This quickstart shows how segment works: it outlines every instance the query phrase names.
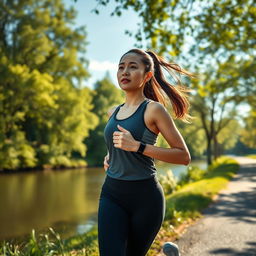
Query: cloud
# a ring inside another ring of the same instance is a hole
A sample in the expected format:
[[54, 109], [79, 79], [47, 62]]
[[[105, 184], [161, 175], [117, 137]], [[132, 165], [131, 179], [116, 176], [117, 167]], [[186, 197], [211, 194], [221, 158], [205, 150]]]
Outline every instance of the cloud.
[[95, 60], [91, 60], [89, 64], [89, 69], [95, 71], [116, 71], [117, 69], [118, 64], [117, 63], [113, 63], [108, 61], [102, 61], [102, 62]]

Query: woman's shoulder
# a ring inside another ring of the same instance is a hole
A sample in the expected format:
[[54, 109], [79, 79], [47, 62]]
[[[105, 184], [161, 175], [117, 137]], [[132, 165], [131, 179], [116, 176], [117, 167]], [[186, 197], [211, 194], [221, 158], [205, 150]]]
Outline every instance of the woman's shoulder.
[[111, 116], [119, 105], [115, 105], [115, 106], [110, 107], [107, 112], [109, 118]]
[[155, 114], [160, 111], [166, 110], [165, 106], [162, 104], [158, 102], [153, 100], [149, 100], [148, 106], [149, 110], [149, 111], [152, 115]]

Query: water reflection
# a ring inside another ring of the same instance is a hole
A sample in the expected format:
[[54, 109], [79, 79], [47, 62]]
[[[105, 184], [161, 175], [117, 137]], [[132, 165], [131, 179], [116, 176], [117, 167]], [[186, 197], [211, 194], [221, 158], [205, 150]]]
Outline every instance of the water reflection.
[[[24, 238], [24, 235], [29, 234], [33, 228], [38, 232], [44, 232], [48, 230], [48, 227], [52, 227], [64, 238], [69, 237], [75, 234], [86, 232], [89, 228], [97, 222], [97, 214], [98, 200], [102, 183], [103, 183], [105, 176], [104, 168], [89, 168], [83, 169], [26, 173], [4, 174], [0, 176], [0, 240], [15, 238]], [[186, 170], [186, 166], [174, 166], [170, 167], [170, 164], [161, 162], [157, 165], [158, 175], [165, 174], [167, 170], [171, 168], [176, 176]]]
[[76, 170], [54, 171], [2, 175], [0, 177], [0, 201], [1, 205], [0, 212], [0, 239], [8, 238], [23, 235], [24, 231], [29, 232], [33, 229], [39, 230], [45, 227], [51, 226], [59, 229], [66, 229], [64, 223], [69, 223], [68, 227], [73, 226], [75, 230], [76, 224], [87, 219], [93, 214], [97, 213], [97, 205], [96, 201], [99, 194], [99, 190], [104, 178], [104, 174], [101, 168], [91, 170], [87, 169]]

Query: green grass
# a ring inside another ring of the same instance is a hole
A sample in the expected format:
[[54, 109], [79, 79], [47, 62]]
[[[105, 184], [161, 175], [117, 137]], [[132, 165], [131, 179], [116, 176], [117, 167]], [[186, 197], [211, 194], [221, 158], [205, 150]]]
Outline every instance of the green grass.
[[[190, 183], [183, 185], [179, 185], [176, 189], [176, 191], [166, 196], [166, 213], [163, 225], [149, 251], [147, 256], [153, 256], [160, 252], [161, 248], [161, 241], [167, 238], [169, 240], [178, 235], [170, 226], [177, 226], [190, 219], [190, 220], [196, 218], [201, 215], [200, 211], [208, 206], [213, 200], [213, 196], [217, 194], [221, 189], [225, 188], [228, 182], [235, 174], [238, 171], [239, 167], [238, 163], [234, 160], [226, 157], [222, 157], [217, 159], [206, 171], [201, 171], [196, 168], [190, 169], [189, 177], [183, 177]], [[50, 228], [51, 234], [41, 234], [37, 237], [33, 230], [32, 232], [30, 240], [23, 245], [14, 245], [7, 243], [0, 244], [0, 256], [47, 256], [57, 255], [66, 256], [99, 256], [97, 237], [97, 225], [92, 230], [82, 235], [78, 235], [65, 240], [62, 240], [59, 235]], [[196, 182], [192, 180], [196, 178]]]
[[[220, 158], [209, 167], [208, 170], [203, 178], [197, 181], [187, 184], [183, 186], [177, 191], [171, 194], [166, 197], [167, 210], [165, 218], [167, 220], [172, 220], [174, 211], [179, 212], [186, 217], [191, 217], [200, 215], [200, 211], [209, 205], [213, 200], [213, 196], [217, 194], [221, 189], [225, 188], [230, 179], [235, 175], [239, 168], [238, 164], [235, 160], [224, 157]], [[174, 218], [173, 221], [175, 225], [175, 218]]]
[[247, 155], [246, 157], [253, 158], [251, 159], [256, 159], [256, 155]]
[[55, 232], [52, 228], [49, 228], [49, 232], [46, 234], [36, 234], [34, 230], [32, 230], [31, 235], [29, 241], [22, 243], [24, 244], [15, 245], [7, 242], [3, 242], [0, 245], [0, 256], [51, 256], [55, 255], [64, 256], [99, 256], [98, 250], [97, 237], [97, 230], [95, 226], [92, 230], [82, 235], [77, 235], [65, 240], [61, 239], [59, 234]]

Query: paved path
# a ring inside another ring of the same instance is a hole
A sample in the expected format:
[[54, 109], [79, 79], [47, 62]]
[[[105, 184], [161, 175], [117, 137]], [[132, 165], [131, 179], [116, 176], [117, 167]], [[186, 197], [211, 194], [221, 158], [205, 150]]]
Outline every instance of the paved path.
[[185, 234], [176, 242], [180, 248], [181, 256], [206, 256], [210, 255], [225, 256], [256, 256], [256, 160], [240, 157], [234, 157], [240, 164], [240, 169], [238, 173], [228, 185], [226, 189], [221, 192], [216, 202], [209, 207], [203, 214], [204, 218], [200, 219], [197, 223], [189, 227]]

